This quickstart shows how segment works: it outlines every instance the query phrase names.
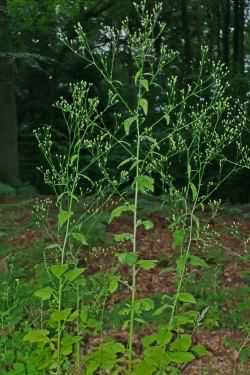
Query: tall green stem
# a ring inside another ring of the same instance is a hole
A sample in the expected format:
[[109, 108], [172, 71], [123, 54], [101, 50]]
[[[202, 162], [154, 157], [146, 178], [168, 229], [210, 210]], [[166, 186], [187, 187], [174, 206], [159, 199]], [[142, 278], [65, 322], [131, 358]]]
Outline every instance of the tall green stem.
[[[140, 129], [139, 120], [138, 117], [136, 122], [137, 128], [137, 135], [136, 158], [136, 162], [137, 160], [136, 169], [135, 187], [134, 202], [133, 225], [133, 253], [136, 254], [137, 248], [137, 220], [138, 198], [138, 183], [139, 169], [140, 147]], [[132, 282], [131, 286], [132, 290], [131, 295], [131, 305], [130, 318], [129, 341], [129, 356], [128, 361], [129, 373], [132, 373], [133, 350], [134, 328], [135, 311], [136, 289], [136, 275], [137, 271], [135, 263], [132, 268]]]

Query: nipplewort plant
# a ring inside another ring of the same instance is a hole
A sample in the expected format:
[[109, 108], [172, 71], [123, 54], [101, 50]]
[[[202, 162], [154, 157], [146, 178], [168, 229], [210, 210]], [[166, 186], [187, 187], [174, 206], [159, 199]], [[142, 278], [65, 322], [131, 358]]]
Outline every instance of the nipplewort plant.
[[[191, 253], [193, 239], [199, 239], [200, 230], [197, 210], [202, 209], [222, 183], [249, 161], [249, 151], [242, 143], [242, 136], [246, 122], [244, 107], [227, 95], [226, 69], [222, 64], [208, 61], [207, 48], [203, 47], [198, 76], [194, 82], [183, 85], [174, 73], [174, 64], [177, 54], [166, 46], [165, 26], [161, 21], [161, 5], [157, 4], [149, 11], [146, 0], [134, 5], [140, 26], [136, 31], [131, 31], [129, 20], [125, 19], [120, 29], [110, 29], [108, 46], [104, 50], [90, 44], [81, 24], [76, 25], [76, 36], [74, 40], [69, 40], [61, 35], [61, 39], [70, 49], [98, 71], [107, 91], [105, 107], [101, 109], [99, 99], [92, 96], [90, 83], [79, 82], [70, 86], [72, 102], [60, 98], [57, 104], [63, 115], [67, 127], [68, 137], [61, 153], [53, 139], [52, 128], [44, 127], [36, 134], [40, 148], [47, 163], [47, 168], [43, 171], [45, 180], [54, 190], [58, 212], [58, 241], [46, 249], [58, 253], [58, 263], [48, 267], [48, 284], [34, 293], [41, 302], [40, 327], [27, 333], [23, 339], [37, 345], [34, 353], [39, 354], [39, 372], [60, 375], [76, 369], [77, 373], [84, 374], [181, 374], [183, 368], [197, 357], [208, 354], [202, 345], [193, 345], [192, 333], [202, 322], [204, 314], [199, 314], [193, 307], [196, 303], [194, 296], [182, 289], [188, 265], [208, 268], [205, 260]], [[118, 271], [118, 267], [107, 274], [108, 290], [103, 301], [103, 310], [109, 294], [115, 293], [122, 284], [130, 291], [130, 299], [120, 313], [126, 318], [123, 328], [128, 330], [127, 345], [105, 337], [102, 343], [96, 348], [84, 348], [85, 331], [102, 332], [102, 322], [91, 318], [89, 306], [84, 297], [83, 291], [87, 284], [88, 263], [85, 268], [79, 267], [79, 249], [84, 252], [89, 247], [82, 220], [76, 209], [80, 200], [88, 199], [89, 193], [105, 197], [121, 193], [120, 204], [111, 211], [109, 224], [126, 213], [131, 218], [132, 232], [115, 234], [114, 241], [122, 245], [129, 243], [130, 249], [117, 252], [118, 263], [130, 269], [128, 280], [124, 280]], [[156, 308], [151, 298], [138, 298], [137, 281], [139, 272], [151, 270], [157, 265], [157, 259], [142, 259], [138, 242], [138, 229], [141, 225], [147, 230], [153, 230], [154, 223], [140, 215], [139, 206], [140, 198], [155, 193], [156, 183], [160, 184], [165, 197], [165, 204], [170, 204], [173, 209], [169, 225], [172, 231], [174, 246], [178, 253], [177, 264], [176, 293], [172, 296], [164, 296], [160, 307]], [[142, 338], [142, 355], [136, 355], [135, 338], [136, 325], [145, 324], [142, 316], [145, 311], [152, 311], [155, 316], [170, 312], [168, 325], [158, 327], [154, 334]], [[125, 94], [124, 87], [129, 82], [116, 80], [116, 59], [120, 59], [123, 54], [130, 59], [130, 98]], [[127, 192], [120, 193], [124, 184], [130, 186], [132, 200]], [[112, 113], [112, 121], [108, 125], [104, 118], [107, 113]], [[67, 301], [66, 294], [71, 294], [70, 305]]]

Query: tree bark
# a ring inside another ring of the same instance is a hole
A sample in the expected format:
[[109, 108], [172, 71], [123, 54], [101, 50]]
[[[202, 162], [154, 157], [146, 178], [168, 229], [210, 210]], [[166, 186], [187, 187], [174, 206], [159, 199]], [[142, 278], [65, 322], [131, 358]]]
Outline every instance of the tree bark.
[[13, 59], [8, 56], [9, 43], [8, 42], [8, 24], [6, 4], [6, 0], [0, 0], [0, 31], [2, 38], [1, 43], [2, 49], [1, 47], [2, 56], [0, 56], [0, 181], [11, 185], [15, 185], [19, 183], [18, 142], [18, 132], [17, 125], [16, 104], [15, 81], [15, 65]]
[[234, 34], [233, 43], [234, 51], [233, 56], [234, 68], [235, 72], [242, 73], [244, 72], [244, 25], [245, 19], [244, 15], [245, 7], [245, 0], [234, 0]]
[[230, 29], [231, 11], [231, 7], [230, 0], [224, 0], [224, 4], [223, 2], [224, 7], [223, 34], [223, 59], [225, 64], [229, 66], [230, 60], [229, 54], [230, 48], [229, 49], [230, 43], [229, 39], [230, 33]]

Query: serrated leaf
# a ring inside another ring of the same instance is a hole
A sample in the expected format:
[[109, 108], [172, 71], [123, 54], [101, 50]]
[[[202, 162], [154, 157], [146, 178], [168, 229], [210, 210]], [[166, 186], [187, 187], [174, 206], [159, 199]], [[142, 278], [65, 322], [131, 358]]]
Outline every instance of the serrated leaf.
[[114, 240], [117, 242], [132, 241], [133, 239], [133, 234], [131, 233], [118, 233], [120, 234], [115, 234], [114, 236]]
[[139, 312], [138, 313], [138, 314], [145, 311], [149, 311], [153, 310], [155, 305], [153, 300], [150, 298], [142, 298], [144, 299], [140, 299], [135, 302], [135, 311]]
[[179, 256], [177, 259], [176, 263], [177, 265], [177, 272], [179, 276], [184, 272], [186, 262], [186, 258], [183, 256]]
[[189, 258], [190, 264], [195, 267], [209, 268], [209, 267], [206, 261], [200, 257], [192, 255], [190, 255]]
[[198, 344], [192, 347], [192, 351], [198, 358], [202, 357], [206, 355], [209, 355], [210, 353], [205, 347], [204, 345]]
[[139, 260], [137, 263], [139, 268], [143, 269], [144, 270], [150, 270], [154, 268], [155, 268], [156, 265], [158, 261], [156, 260]]
[[64, 210], [60, 210], [59, 214], [58, 215], [58, 222], [60, 227], [61, 227], [73, 216], [73, 212], [71, 211]]
[[123, 353], [125, 352], [125, 348], [124, 345], [118, 342], [112, 341], [109, 342], [102, 345], [101, 350], [114, 354], [112, 353]]
[[49, 336], [49, 332], [48, 330], [38, 329], [36, 330], [32, 330], [25, 335], [23, 339], [24, 341], [28, 341], [31, 343], [45, 343], [49, 341], [48, 334]]
[[51, 314], [50, 319], [52, 322], [65, 321], [66, 321], [69, 316], [70, 316], [72, 309], [73, 308], [67, 308], [65, 309], [64, 309], [60, 311], [55, 311]]
[[124, 205], [116, 207], [111, 213], [110, 220], [109, 218], [109, 223], [111, 223], [112, 222], [114, 218], [118, 218], [119, 217], [125, 212], [134, 212], [134, 205], [130, 204], [126, 204], [128, 205]]
[[145, 115], [145, 117], [148, 113], [148, 103], [147, 99], [143, 98], [140, 98], [139, 103], [139, 105], [142, 109]]
[[176, 229], [173, 234], [173, 236], [174, 246], [178, 248], [182, 247], [184, 243], [185, 239], [185, 231], [182, 227], [181, 229]]
[[79, 242], [83, 245], [87, 246], [88, 244], [87, 240], [85, 235], [79, 232], [74, 232], [70, 234], [72, 235], [70, 236], [74, 237], [72, 238]]
[[87, 307], [83, 308], [85, 307], [83, 307], [80, 312], [80, 319], [82, 323], [86, 323], [88, 319], [88, 315], [89, 315]]
[[197, 321], [198, 315], [199, 315], [197, 311], [189, 311], [181, 314], [180, 313], [175, 316], [174, 321], [174, 325], [179, 328], [180, 327], [187, 325], [193, 324]]
[[183, 364], [187, 363], [192, 362], [195, 358], [193, 354], [188, 352], [167, 352], [167, 354], [169, 358], [170, 361], [175, 363], [178, 364]]
[[152, 192], [154, 191], [154, 180], [152, 177], [144, 175], [140, 175], [135, 178], [135, 182], [137, 185], [138, 189], [141, 193]]
[[191, 335], [187, 334], [183, 334], [178, 337], [171, 343], [170, 347], [172, 351], [183, 352], [187, 352], [190, 348], [192, 344], [192, 339]]
[[113, 275], [110, 279], [109, 282], [109, 291], [111, 294], [115, 292], [118, 289], [119, 285], [120, 277], [118, 276]]
[[189, 303], [196, 304], [196, 301], [192, 294], [188, 293], [180, 293], [178, 296], [178, 301], [185, 303]]
[[75, 336], [65, 335], [62, 339], [61, 344], [61, 348], [62, 352], [64, 355], [68, 355], [72, 353], [73, 349], [73, 345], [77, 343], [81, 340], [81, 337], [79, 336]]
[[64, 274], [65, 281], [66, 280], [70, 282], [72, 282], [78, 278], [85, 270], [85, 268], [76, 268], [78, 267], [75, 268], [71, 270], [70, 270]]
[[76, 310], [72, 312], [67, 319], [67, 321], [71, 322], [72, 321], [76, 321], [74, 320], [78, 319], [79, 315], [79, 310]]
[[63, 274], [67, 271], [68, 267], [68, 264], [57, 264], [59, 265], [54, 265], [50, 267], [50, 270], [53, 275], [59, 279], [61, 278]]
[[165, 345], [169, 344], [172, 339], [173, 335], [174, 334], [165, 327], [161, 327], [158, 332], [156, 336], [158, 341], [159, 345]]
[[138, 257], [138, 255], [132, 252], [126, 252], [118, 254], [118, 259], [121, 264], [131, 266], [136, 264]]
[[46, 287], [41, 289], [40, 289], [35, 292], [34, 295], [35, 296], [42, 300], [43, 301], [49, 300], [53, 293], [53, 289], [50, 287]]
[[136, 116], [132, 116], [132, 117], [126, 119], [123, 123], [124, 128], [126, 136], [127, 135], [129, 135], [131, 125], [135, 122], [137, 118]]
[[154, 223], [150, 220], [142, 220], [142, 222], [141, 222], [145, 229], [148, 230], [153, 229], [154, 227]]

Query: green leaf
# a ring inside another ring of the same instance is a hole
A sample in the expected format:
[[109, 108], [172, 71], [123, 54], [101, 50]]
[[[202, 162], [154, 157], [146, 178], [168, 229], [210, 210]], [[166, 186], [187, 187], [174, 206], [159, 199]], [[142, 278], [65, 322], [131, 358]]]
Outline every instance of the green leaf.
[[168, 309], [172, 310], [173, 306], [169, 304], [165, 304], [163, 305], [158, 308], [153, 312], [153, 316], [158, 316], [162, 314], [166, 309]]
[[39, 298], [43, 301], [49, 300], [53, 293], [53, 289], [50, 287], [46, 287], [41, 289], [40, 289], [35, 292], [34, 295], [35, 296]]
[[192, 347], [192, 352], [199, 358], [210, 354], [210, 352], [206, 349], [204, 345], [198, 344]]
[[119, 206], [114, 209], [111, 213], [110, 220], [109, 218], [109, 223], [111, 223], [112, 222], [114, 218], [118, 218], [119, 217], [125, 212], [134, 212], [134, 205], [130, 204], [126, 204], [126, 205]]
[[143, 225], [146, 230], [149, 230], [154, 228], [154, 223], [150, 220], [141, 220], [141, 219], [137, 221], [137, 227], [141, 225]]
[[77, 343], [81, 340], [81, 337], [79, 336], [75, 336], [65, 335], [62, 339], [61, 344], [61, 348], [62, 354], [66, 356], [71, 354], [73, 350], [73, 345]]
[[136, 74], [134, 79], [135, 83], [136, 85], [138, 81], [138, 80], [142, 73], [142, 69], [139, 69]]
[[158, 262], [157, 260], [139, 260], [138, 263], [138, 267], [144, 270], [149, 270], [155, 268], [155, 267]]
[[186, 263], [186, 259], [185, 256], [179, 256], [177, 259], [176, 264], [177, 262], [177, 272], [179, 276], [184, 272]]
[[115, 234], [114, 236], [114, 240], [117, 242], [131, 241], [132, 243], [133, 239], [133, 234], [131, 233], [121, 233], [119, 234]]
[[198, 194], [198, 192], [196, 186], [191, 182], [190, 181], [190, 186], [192, 193], [192, 198], [194, 202], [197, 198]]
[[117, 169], [118, 169], [125, 165], [135, 159], [132, 157], [130, 157], [126, 159], [121, 162], [117, 167]]
[[141, 360], [140, 362], [136, 363], [135, 367], [133, 371], [133, 375], [153, 375], [157, 369], [157, 367], [155, 363], [154, 364], [147, 362], [149, 361]]
[[178, 328], [187, 325], [194, 325], [197, 320], [198, 316], [199, 315], [197, 311], [190, 311], [180, 314], [180, 313], [175, 316], [174, 321], [174, 326]]
[[59, 279], [61, 278], [63, 274], [67, 271], [68, 267], [68, 264], [57, 264], [59, 265], [54, 265], [50, 267], [50, 270], [53, 275]]
[[74, 239], [79, 242], [83, 245], [87, 245], [86, 246], [88, 245], [86, 237], [84, 234], [77, 232], [73, 232], [71, 235], [73, 238]]
[[142, 299], [137, 301], [138, 303], [139, 310], [142, 312], [146, 311], [150, 311], [153, 310], [155, 305], [153, 300], [150, 298], [144, 298]]
[[71, 157], [70, 162], [70, 166], [72, 166], [76, 159], [77, 160], [79, 156], [78, 154], [75, 154]]
[[145, 193], [149, 191], [152, 192], [154, 191], [154, 179], [151, 177], [144, 175], [140, 175], [135, 178], [135, 184], [137, 184], [138, 189], [141, 193]]
[[88, 312], [88, 308], [86, 307], [82, 307], [82, 308], [80, 312], [80, 319], [82, 323], [86, 323], [87, 322], [89, 313]]
[[49, 342], [49, 337], [48, 339], [49, 332], [48, 330], [38, 329], [34, 330], [36, 329], [32, 330], [25, 335], [23, 339], [24, 341], [28, 341], [31, 343], [45, 343]]
[[138, 255], [132, 252], [126, 252], [118, 254], [118, 259], [121, 264], [127, 265], [131, 266], [136, 264], [138, 257]]
[[170, 117], [169, 113], [167, 113], [164, 115], [165, 121], [166, 119], [166, 124], [169, 125], [170, 123]]
[[191, 362], [195, 359], [195, 357], [192, 353], [186, 352], [167, 352], [167, 354], [169, 358], [170, 361], [175, 363], [178, 364], [183, 364]]
[[46, 249], [53, 249], [58, 248], [56, 249], [61, 249], [61, 245], [57, 244], [51, 244], [47, 246], [46, 245]]
[[72, 211], [60, 210], [59, 214], [58, 215], [58, 222], [60, 227], [61, 227], [72, 217], [73, 213]]
[[189, 256], [190, 264], [195, 267], [209, 268], [209, 266], [205, 260], [197, 256], [191, 255]]
[[192, 294], [188, 293], [180, 293], [178, 296], [178, 301], [185, 303], [189, 303], [196, 304], [196, 301]]
[[118, 290], [119, 285], [120, 277], [115, 275], [112, 275], [109, 281], [109, 292], [112, 293], [116, 292], [117, 288]]
[[68, 271], [65, 275], [64, 273], [64, 277], [67, 281], [72, 282], [78, 278], [85, 270], [85, 268], [77, 268], [77, 267], [73, 269]]
[[189, 162], [188, 161], [187, 168], [188, 179], [190, 182], [191, 176], [191, 174], [192, 170]]
[[185, 239], [185, 231], [182, 227], [181, 229], [176, 229], [173, 234], [174, 246], [178, 248], [182, 247], [184, 243]]
[[140, 82], [141, 86], [145, 88], [144, 89], [146, 90], [147, 93], [149, 90], [149, 84], [148, 80], [144, 79], [143, 78]]
[[67, 319], [68, 322], [75, 321], [77, 318], [78, 320], [79, 315], [79, 311], [78, 309], [74, 311], [73, 311]]
[[175, 341], [171, 343], [170, 347], [172, 351], [183, 352], [187, 352], [190, 348], [192, 344], [192, 339], [191, 335], [187, 334], [184, 334], [178, 337], [177, 337]]
[[142, 109], [145, 115], [145, 117], [148, 113], [148, 103], [147, 99], [143, 98], [140, 98], [139, 103], [139, 105]]
[[126, 119], [123, 123], [124, 128], [126, 136], [127, 135], [129, 135], [131, 125], [137, 120], [137, 117], [136, 116], [132, 116], [132, 117]]
[[158, 341], [159, 345], [165, 345], [169, 344], [172, 339], [173, 335], [171, 331], [170, 331], [165, 327], [160, 327], [156, 336]]
[[65, 309], [64, 309], [60, 311], [56, 311], [51, 314], [50, 319], [52, 322], [65, 321], [66, 321], [69, 316], [70, 316], [72, 309], [73, 308], [67, 308]]
[[153, 335], [145, 336], [142, 338], [142, 343], [144, 348], [148, 348], [149, 347], [157, 342], [157, 335], [155, 334], [151, 334]]
[[123, 353], [125, 352], [125, 348], [124, 345], [118, 342], [112, 341], [111, 341], [102, 345], [102, 350], [106, 351], [104, 352], [115, 353]]

